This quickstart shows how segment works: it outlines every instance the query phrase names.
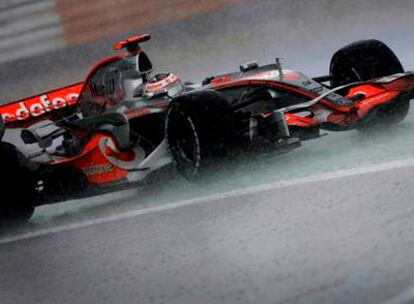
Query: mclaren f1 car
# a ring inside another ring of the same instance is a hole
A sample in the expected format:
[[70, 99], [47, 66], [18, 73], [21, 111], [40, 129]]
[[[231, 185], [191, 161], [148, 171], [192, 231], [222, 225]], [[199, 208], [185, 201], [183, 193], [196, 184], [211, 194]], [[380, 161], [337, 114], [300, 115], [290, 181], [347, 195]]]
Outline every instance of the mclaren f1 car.
[[403, 120], [409, 111], [409, 101], [413, 96], [414, 74], [405, 71], [393, 52], [382, 42], [375, 40], [364, 40], [344, 47], [332, 57], [329, 76], [310, 78], [299, 72], [282, 68], [279, 60], [274, 64], [260, 66], [254, 62], [242, 65], [240, 71], [206, 78], [202, 84], [184, 83], [173, 73], [153, 74], [153, 65], [139, 45], [151, 38], [146, 34], [115, 43], [114, 49], [126, 51], [102, 61], [92, 68], [84, 82], [42, 94], [0, 107], [0, 159], [4, 177], [1, 184], [0, 222], [28, 221], [36, 206], [112, 190], [144, 180], [151, 173], [173, 163], [181, 174], [189, 180], [197, 180], [220, 158], [233, 152], [247, 149], [262, 150], [298, 147], [301, 141], [320, 137], [320, 129], [345, 130], [355, 128], [365, 131], [384, 125], [396, 124]]

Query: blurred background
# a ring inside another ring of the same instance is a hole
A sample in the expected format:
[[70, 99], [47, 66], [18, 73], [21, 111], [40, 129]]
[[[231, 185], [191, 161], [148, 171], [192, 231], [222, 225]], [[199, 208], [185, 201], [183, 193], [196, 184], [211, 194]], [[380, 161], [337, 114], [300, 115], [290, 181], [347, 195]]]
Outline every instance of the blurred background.
[[209, 75], [237, 69], [240, 63], [255, 60], [264, 63], [273, 61], [275, 57], [282, 57], [285, 67], [295, 68], [316, 76], [327, 73], [330, 58], [335, 50], [354, 40], [373, 37], [384, 40], [396, 51], [407, 68], [414, 68], [414, 58], [411, 54], [414, 43], [411, 22], [414, 5], [414, 0], [349, 0], [345, 1], [321, 0], [218, 0], [210, 1], [186, 0], [1, 0], [0, 8], [0, 102], [5, 103], [82, 80], [92, 64], [113, 53], [112, 48], [113, 43], [129, 36], [147, 32], [153, 34], [153, 39], [144, 46], [159, 71], [171, 70], [181, 75], [184, 80], [200, 81]]

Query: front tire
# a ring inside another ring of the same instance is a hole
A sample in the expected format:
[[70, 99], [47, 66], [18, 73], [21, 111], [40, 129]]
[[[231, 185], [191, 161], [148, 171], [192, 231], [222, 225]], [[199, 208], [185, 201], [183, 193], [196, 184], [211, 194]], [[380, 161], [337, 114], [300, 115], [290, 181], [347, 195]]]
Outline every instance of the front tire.
[[363, 40], [355, 42], [340, 49], [332, 57], [330, 65], [330, 74], [333, 78], [331, 85], [332, 87], [336, 87], [359, 81], [365, 81], [390, 75], [404, 72], [403, 66], [395, 54], [387, 45], [380, 41], [373, 39], [368, 40]]
[[190, 181], [197, 181], [203, 176], [219, 157], [225, 156], [232, 144], [235, 136], [232, 109], [226, 98], [216, 91], [209, 90], [191, 93], [178, 97], [171, 102], [166, 121], [166, 136], [168, 148], [174, 163], [181, 175]]

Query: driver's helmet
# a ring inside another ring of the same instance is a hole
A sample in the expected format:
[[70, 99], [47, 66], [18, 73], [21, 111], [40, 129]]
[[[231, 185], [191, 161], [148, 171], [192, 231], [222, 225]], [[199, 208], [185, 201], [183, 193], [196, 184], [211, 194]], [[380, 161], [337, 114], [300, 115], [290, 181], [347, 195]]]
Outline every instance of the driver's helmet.
[[182, 93], [185, 89], [184, 85], [178, 76], [172, 73], [167, 72], [163, 73], [160, 73], [150, 78], [148, 82], [145, 85], [143, 92], [143, 97], [150, 98], [165, 94], [169, 96], [169, 97], [173, 97], [178, 95]]

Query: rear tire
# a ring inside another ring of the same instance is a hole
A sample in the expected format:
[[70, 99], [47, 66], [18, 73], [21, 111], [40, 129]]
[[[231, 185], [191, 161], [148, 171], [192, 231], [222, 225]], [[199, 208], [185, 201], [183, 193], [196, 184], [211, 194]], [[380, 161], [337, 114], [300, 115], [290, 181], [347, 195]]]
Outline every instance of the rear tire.
[[[365, 81], [390, 75], [404, 72], [402, 64], [392, 50], [382, 42], [377, 40], [372, 39], [370, 40], [364, 40], [353, 43], [337, 51], [332, 58], [330, 66], [330, 73], [333, 78], [331, 82], [332, 87], [336, 87], [359, 81]], [[379, 125], [386, 125], [397, 124], [404, 120], [409, 111], [410, 105], [410, 97], [406, 96], [401, 96], [392, 103], [381, 108], [376, 112], [374, 117], [362, 123], [357, 128], [358, 130], [365, 131]]]
[[226, 155], [233, 142], [235, 133], [234, 131], [233, 114], [232, 108], [224, 96], [217, 92], [212, 90], [192, 93], [178, 97], [171, 102], [166, 121], [166, 136], [168, 148], [174, 163], [181, 175], [190, 181], [196, 181], [206, 174], [218, 158]]
[[30, 219], [34, 212], [35, 187], [31, 172], [21, 164], [23, 156], [14, 146], [6, 143], [0, 143], [0, 163], [3, 170], [3, 174], [7, 174], [0, 184], [0, 192], [2, 196], [0, 204], [0, 226], [22, 223], [26, 222]]

